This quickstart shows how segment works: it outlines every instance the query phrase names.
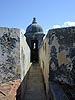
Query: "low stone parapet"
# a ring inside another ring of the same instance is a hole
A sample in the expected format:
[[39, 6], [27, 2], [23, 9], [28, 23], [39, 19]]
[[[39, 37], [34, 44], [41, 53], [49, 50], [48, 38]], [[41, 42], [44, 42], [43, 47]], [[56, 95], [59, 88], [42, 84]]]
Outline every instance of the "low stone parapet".
[[49, 81], [49, 100], [70, 100], [68, 98], [62, 89], [59, 85], [58, 83], [51, 81]]

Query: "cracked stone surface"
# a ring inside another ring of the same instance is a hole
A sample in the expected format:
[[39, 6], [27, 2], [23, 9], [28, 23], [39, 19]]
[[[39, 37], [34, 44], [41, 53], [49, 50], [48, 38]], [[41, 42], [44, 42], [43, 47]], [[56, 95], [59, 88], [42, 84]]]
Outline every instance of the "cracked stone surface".
[[0, 27], [0, 83], [2, 83], [3, 81], [3, 83], [8, 81], [15, 80], [19, 78], [20, 78], [20, 33], [19, 29], [9, 28]]
[[19, 79], [15, 80], [3, 83], [0, 84], [0, 100], [16, 100], [16, 96], [15, 98], [16, 94], [16, 91], [18, 88], [21, 82], [21, 81], [22, 80]]

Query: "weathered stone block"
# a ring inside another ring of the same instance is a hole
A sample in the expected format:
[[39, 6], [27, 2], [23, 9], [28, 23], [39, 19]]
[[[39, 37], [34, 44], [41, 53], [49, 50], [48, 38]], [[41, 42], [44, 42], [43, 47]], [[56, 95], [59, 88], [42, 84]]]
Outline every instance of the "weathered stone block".
[[20, 30], [18, 29], [12, 28], [0, 27], [0, 76], [1, 74], [0, 81], [1, 79], [0, 83], [3, 82], [7, 82], [5, 81], [12, 80], [18, 78], [20, 78], [19, 74], [21, 73], [17, 73], [16, 68], [20, 67]]
[[42, 69], [42, 70], [44, 77], [46, 87], [46, 91], [48, 95], [49, 88], [50, 90], [49, 85], [49, 81], [59, 82], [62, 83], [67, 84], [73, 86], [71, 85], [75, 85], [75, 27], [67, 27], [65, 28], [51, 29], [49, 30], [47, 35], [42, 44], [39, 51], [39, 62]]
[[75, 70], [75, 55], [74, 51], [75, 53], [75, 48], [74, 43], [75, 45], [75, 38], [74, 40], [75, 36], [75, 27], [67, 27], [69, 28], [65, 28], [57, 29], [49, 30], [48, 34], [50, 49], [50, 55], [49, 70], [49, 77], [50, 79], [59, 81], [65, 83], [73, 85], [75, 84], [75, 77], [74, 79], [75, 72], [74, 74]]
[[13, 80], [19, 78], [23, 79], [30, 67], [30, 49], [27, 44], [26, 41], [26, 39], [24, 35], [23, 36], [24, 32], [23, 34], [22, 30], [14, 28], [12, 28], [0, 27], [0, 75], [1, 75], [0, 79], [0, 83], [3, 82], [10, 81], [8, 80]]

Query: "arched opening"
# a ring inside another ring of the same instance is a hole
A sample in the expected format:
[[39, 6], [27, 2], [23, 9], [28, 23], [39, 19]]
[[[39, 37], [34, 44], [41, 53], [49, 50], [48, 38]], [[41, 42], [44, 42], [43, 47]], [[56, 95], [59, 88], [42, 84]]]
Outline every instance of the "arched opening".
[[38, 40], [31, 40], [31, 62], [38, 62], [39, 57], [38, 56]]

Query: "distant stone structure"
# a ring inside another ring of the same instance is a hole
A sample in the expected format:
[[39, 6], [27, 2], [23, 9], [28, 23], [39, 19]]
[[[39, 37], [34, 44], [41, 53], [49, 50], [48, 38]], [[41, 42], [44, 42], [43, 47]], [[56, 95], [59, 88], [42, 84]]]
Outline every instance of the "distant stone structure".
[[29, 25], [26, 30], [25, 37], [26, 35], [26, 40], [30, 48], [31, 52], [31, 62], [38, 61], [39, 59], [39, 48], [43, 40], [44, 35], [45, 35], [42, 28], [38, 23], [37, 25], [36, 18], [33, 18], [32, 24]]

